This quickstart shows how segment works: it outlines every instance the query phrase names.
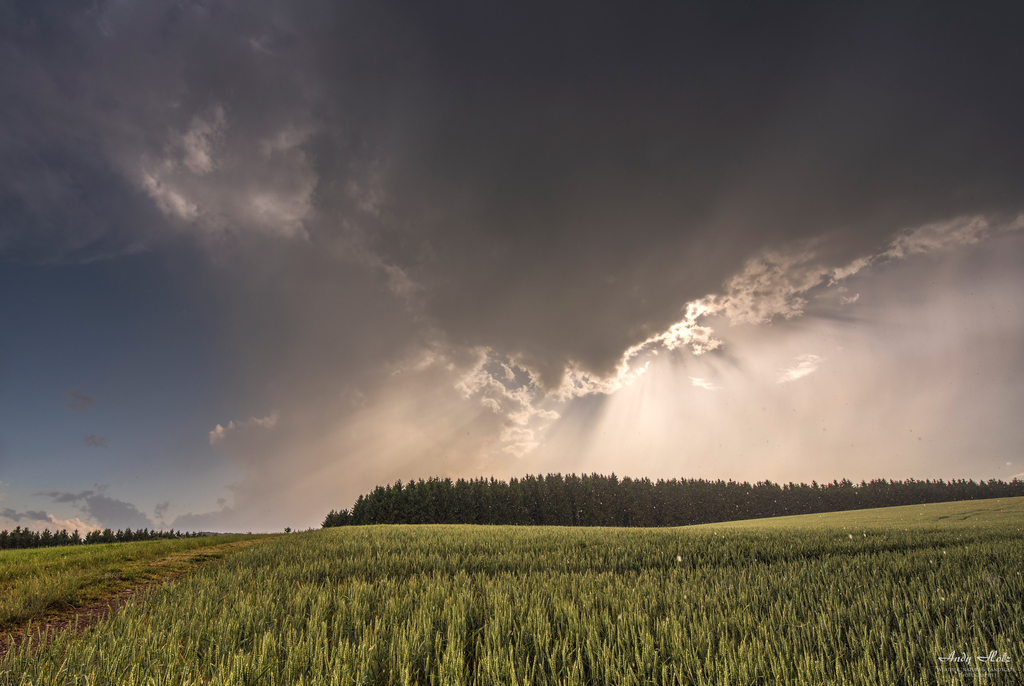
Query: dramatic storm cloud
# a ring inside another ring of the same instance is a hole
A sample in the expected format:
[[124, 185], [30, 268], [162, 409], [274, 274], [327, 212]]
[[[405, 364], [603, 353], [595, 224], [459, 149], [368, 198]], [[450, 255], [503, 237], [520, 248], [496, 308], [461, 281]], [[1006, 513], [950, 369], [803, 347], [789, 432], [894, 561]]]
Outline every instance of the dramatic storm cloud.
[[520, 476], [527, 472], [614, 471], [621, 475], [790, 480], [887, 477], [1006, 478], [1019, 472], [1024, 287], [1024, 139], [1020, 127], [1021, 11], [1011, 4], [933, 5], [702, 2], [640, 8], [623, 3], [469, 3], [225, 2], [29, 3], [1, 8], [0, 218], [0, 473], [13, 513], [48, 502], [97, 524], [169, 521], [177, 528], [248, 530], [309, 526], [379, 483], [431, 476]]

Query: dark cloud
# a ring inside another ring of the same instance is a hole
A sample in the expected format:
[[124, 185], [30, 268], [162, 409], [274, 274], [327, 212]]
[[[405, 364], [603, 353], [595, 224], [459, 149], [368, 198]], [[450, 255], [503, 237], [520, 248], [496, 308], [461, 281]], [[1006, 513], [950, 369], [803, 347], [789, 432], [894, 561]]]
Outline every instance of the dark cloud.
[[90, 434], [83, 437], [87, 446], [91, 447], [104, 448], [108, 447], [108, 439], [103, 436], [99, 436]]
[[170, 501], [164, 501], [156, 505], [154, 511], [155, 517], [159, 520], [163, 520], [166, 513], [170, 506]]
[[[200, 246], [209, 263], [181, 277], [216, 303], [236, 406], [204, 428], [225, 434], [217, 444], [247, 473], [230, 508], [176, 519], [191, 529], [273, 508], [265, 501], [279, 483], [318, 478], [322, 465], [377, 461], [372, 478], [401, 476], [418, 456], [430, 456], [429, 471], [516, 470], [556, 414], [545, 392], [575, 384], [568, 395], [608, 391], [626, 352], [645, 341], [674, 346], [686, 337], [670, 328], [688, 316], [686, 306], [715, 293], [704, 313], [741, 326], [802, 317], [837, 277], [961, 240], [961, 217], [1003, 227], [1024, 209], [1024, 135], [1019, 124], [1024, 92], [1015, 87], [1024, 58], [1021, 6], [996, 2], [961, 4], [691, 2], [636, 7], [621, 3], [457, 3], [441, 6], [395, 0], [370, 3], [200, 2], [161, 0], [147, 3], [9, 4], [0, 9], [0, 38], [8, 58], [0, 87], [0, 260], [83, 262], [179, 243]], [[52, 495], [114, 517], [145, 517], [131, 505], [91, 492]], [[480, 462], [486, 435], [504, 436], [503, 464]], [[682, 380], [711, 398], [706, 370]], [[367, 423], [388, 434], [379, 444], [359, 434]], [[83, 410], [95, 400], [75, 390], [68, 405]], [[280, 415], [274, 428], [251, 423]]]
[[[388, 164], [380, 173], [382, 207], [373, 245], [424, 287], [423, 304], [454, 342], [494, 346], [521, 357], [554, 383], [569, 360], [606, 374], [627, 346], [678, 319], [680, 305], [713, 290], [761, 249], [827, 235], [828, 259], [836, 264], [879, 247], [897, 229], [969, 211], [1020, 207], [1020, 169], [1013, 157], [1022, 145], [1012, 114], [1020, 97], [994, 85], [1010, 75], [1003, 48], [1020, 56], [1015, 37], [988, 12], [894, 10], [873, 6], [825, 11], [797, 5], [747, 9], [728, 3], [631, 13], [603, 6], [540, 8], [526, 4], [449, 14], [419, 13], [397, 41], [364, 53], [345, 40], [326, 50], [333, 63], [357, 63], [382, 80], [357, 94], [388, 105], [361, 129], [385, 151]], [[391, 16], [385, 11], [362, 18], [359, 30], [383, 36]], [[327, 141], [316, 149], [317, 159], [346, 155], [340, 141]], [[327, 196], [322, 207], [345, 211]], [[939, 70], [937, 64], [959, 65], [960, 71]], [[353, 84], [332, 82], [342, 93]]]
[[95, 398], [77, 389], [71, 389], [66, 395], [65, 404], [68, 408], [79, 411], [87, 409], [97, 402]]
[[232, 528], [237, 531], [246, 530], [251, 530], [251, 523], [247, 529], [244, 517], [232, 508], [222, 506], [219, 510], [206, 513], [194, 514], [190, 512], [176, 517], [171, 526], [172, 529], [182, 531], [222, 531]]
[[15, 522], [19, 522], [23, 520], [49, 522], [51, 517], [44, 511], [33, 511], [29, 510], [23, 513], [10, 508], [3, 508], [0, 512], [0, 518], [4, 518], [9, 519]]
[[99, 487], [95, 490], [89, 490], [76, 493], [53, 491], [40, 492], [35, 494], [49, 497], [56, 503], [68, 503], [78, 505], [83, 513], [91, 517], [102, 526], [114, 529], [120, 529], [128, 527], [135, 529], [153, 527], [152, 521], [133, 504], [115, 499], [104, 494], [105, 487]]
[[96, 494], [86, 498], [83, 510], [97, 521], [110, 528], [119, 528], [130, 527], [135, 529], [153, 526], [151, 520], [137, 509], [133, 504], [122, 501], [100, 494]]
[[[8, 252], [38, 234], [63, 255], [117, 244], [127, 251], [174, 226], [214, 243], [235, 232], [290, 238], [307, 235], [316, 247], [377, 268], [394, 293], [412, 298], [458, 345], [490, 345], [526, 361], [553, 385], [569, 360], [607, 374], [624, 348], [676, 321], [681, 304], [714, 290], [758, 250], [827, 235], [833, 263], [877, 248], [897, 229], [969, 212], [1021, 209], [1023, 138], [1015, 119], [1024, 98], [1012, 84], [1021, 59], [1019, 8], [1002, 3], [963, 6], [695, 3], [638, 10], [610, 3], [454, 5], [443, 12], [409, 3], [164, 3], [67, 8], [9, 7], [3, 37], [20, 63], [2, 82], [7, 96], [3, 161]], [[318, 287], [326, 298], [336, 287], [327, 278]], [[53, 212], [79, 217], [73, 228]]]
[[73, 503], [88, 498], [96, 493], [92, 490], [75, 493], [62, 492], [54, 490], [33, 494], [52, 498], [55, 503]]

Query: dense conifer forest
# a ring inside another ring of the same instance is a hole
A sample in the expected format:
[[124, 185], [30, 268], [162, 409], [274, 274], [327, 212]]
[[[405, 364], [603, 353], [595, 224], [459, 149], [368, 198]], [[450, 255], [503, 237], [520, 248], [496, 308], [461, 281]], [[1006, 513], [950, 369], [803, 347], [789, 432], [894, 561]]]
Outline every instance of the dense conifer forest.
[[481, 524], [647, 527], [679, 526], [758, 518], [940, 502], [1024, 496], [1024, 481], [923, 480], [874, 480], [857, 484], [845, 479], [823, 484], [780, 484], [764, 481], [753, 484], [730, 481], [619, 479], [614, 475], [550, 475], [512, 479], [508, 482], [489, 479], [457, 480], [434, 478], [378, 487], [368, 495], [360, 495], [351, 510], [331, 511], [324, 520], [323, 527], [372, 524]]
[[89, 531], [83, 539], [77, 529], [69, 534], [65, 529], [52, 534], [48, 529], [38, 532], [18, 526], [12, 531], [0, 530], [0, 549], [20, 549], [87, 544], [186, 538], [198, 537], [204, 534], [173, 531], [151, 531], [146, 528], [134, 531], [129, 528], [115, 532], [109, 529]]

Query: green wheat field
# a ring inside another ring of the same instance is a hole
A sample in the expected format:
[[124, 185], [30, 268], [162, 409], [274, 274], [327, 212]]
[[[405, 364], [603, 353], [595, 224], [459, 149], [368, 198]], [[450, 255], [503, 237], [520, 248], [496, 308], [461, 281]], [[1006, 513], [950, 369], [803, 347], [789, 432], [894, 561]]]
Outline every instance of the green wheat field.
[[0, 684], [436, 684], [440, 685], [595, 684], [621, 685], [658, 684], [1023, 684], [1024, 636], [1024, 497], [805, 516], [670, 529], [424, 526], [342, 527], [269, 538], [234, 553], [182, 580], [153, 587], [106, 621], [80, 635], [65, 631], [43, 649], [25, 643], [0, 660]]

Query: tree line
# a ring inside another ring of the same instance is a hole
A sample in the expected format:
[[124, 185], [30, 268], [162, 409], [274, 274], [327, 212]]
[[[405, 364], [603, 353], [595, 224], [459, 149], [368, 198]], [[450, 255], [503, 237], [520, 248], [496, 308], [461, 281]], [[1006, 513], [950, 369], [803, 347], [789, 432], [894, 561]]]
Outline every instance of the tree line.
[[699, 479], [667, 480], [633, 479], [595, 474], [579, 476], [555, 474], [502, 481], [493, 478], [463, 479], [433, 478], [377, 487], [369, 494], [359, 496], [352, 508], [329, 512], [322, 527], [375, 524], [470, 524], [649, 527], [679, 526], [758, 518], [940, 502], [1024, 496], [1024, 481], [1017, 478], [1008, 483], [998, 480], [876, 480], [854, 483], [846, 479], [825, 483], [776, 484], [768, 481], [754, 483]]
[[88, 531], [84, 539], [76, 529], [70, 535], [65, 528], [52, 534], [48, 528], [38, 532], [18, 526], [12, 531], [0, 530], [0, 549], [19, 549], [89, 544], [200, 537], [204, 534], [194, 532], [166, 531], [150, 531], [148, 527], [134, 531], [128, 528], [114, 532], [110, 529]]

